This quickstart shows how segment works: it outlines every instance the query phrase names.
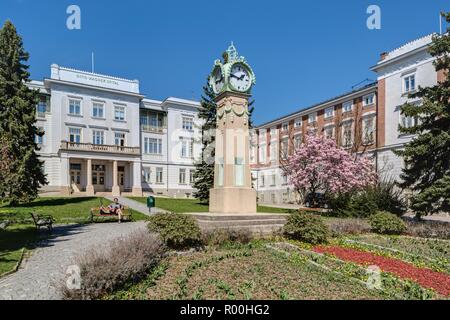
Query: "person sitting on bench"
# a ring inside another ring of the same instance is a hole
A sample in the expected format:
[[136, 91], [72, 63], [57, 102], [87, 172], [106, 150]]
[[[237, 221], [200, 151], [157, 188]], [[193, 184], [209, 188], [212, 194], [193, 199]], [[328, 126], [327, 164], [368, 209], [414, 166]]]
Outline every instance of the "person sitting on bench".
[[109, 204], [105, 209], [103, 206], [100, 208], [102, 213], [109, 214], [114, 214], [118, 215], [118, 219], [119, 223], [121, 222], [123, 214], [122, 210], [123, 208], [123, 206], [119, 203], [118, 198], [114, 198], [113, 200], [114, 202]]

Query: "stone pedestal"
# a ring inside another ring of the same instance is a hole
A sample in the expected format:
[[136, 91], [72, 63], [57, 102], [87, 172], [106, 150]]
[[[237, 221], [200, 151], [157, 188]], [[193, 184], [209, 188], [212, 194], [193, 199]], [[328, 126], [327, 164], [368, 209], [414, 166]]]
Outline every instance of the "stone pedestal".
[[249, 95], [230, 92], [224, 92], [216, 98], [218, 118], [217, 119], [216, 138], [215, 161], [214, 188], [210, 190], [210, 204], [209, 211], [212, 213], [228, 213], [232, 214], [249, 213], [256, 213], [256, 191], [252, 188], [251, 179], [251, 173], [249, 161], [249, 145], [250, 147], [248, 122], [249, 118], [248, 107], [248, 101]]
[[241, 213], [257, 213], [256, 194], [256, 190], [249, 188], [216, 188], [210, 190], [210, 204], [209, 211], [212, 213], [228, 213], [232, 214]]

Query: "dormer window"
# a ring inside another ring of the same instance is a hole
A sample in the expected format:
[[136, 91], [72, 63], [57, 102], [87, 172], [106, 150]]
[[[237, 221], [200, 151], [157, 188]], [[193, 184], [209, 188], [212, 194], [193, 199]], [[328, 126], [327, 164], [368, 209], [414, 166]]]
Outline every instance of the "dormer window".
[[346, 101], [348, 102], [343, 103], [342, 110], [343, 113], [350, 112], [352, 111], [353, 106], [353, 102], [351, 101]]
[[317, 118], [317, 113], [311, 113], [313, 114], [309, 114], [308, 117], [308, 123], [310, 123], [311, 124], [316, 122]]
[[363, 97], [363, 106], [368, 106], [374, 104], [375, 98], [375, 94], [373, 93], [368, 95], [367, 95]]
[[327, 119], [332, 118], [334, 115], [334, 107], [330, 107], [326, 109], [325, 110], [324, 115], [326, 120]]

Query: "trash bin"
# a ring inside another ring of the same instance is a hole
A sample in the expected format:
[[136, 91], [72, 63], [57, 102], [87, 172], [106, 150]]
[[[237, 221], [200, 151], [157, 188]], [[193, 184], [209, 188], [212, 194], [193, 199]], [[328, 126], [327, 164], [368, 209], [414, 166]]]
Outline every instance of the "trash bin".
[[155, 198], [152, 196], [148, 196], [147, 199], [147, 206], [149, 210], [149, 212], [153, 212], [155, 207]]

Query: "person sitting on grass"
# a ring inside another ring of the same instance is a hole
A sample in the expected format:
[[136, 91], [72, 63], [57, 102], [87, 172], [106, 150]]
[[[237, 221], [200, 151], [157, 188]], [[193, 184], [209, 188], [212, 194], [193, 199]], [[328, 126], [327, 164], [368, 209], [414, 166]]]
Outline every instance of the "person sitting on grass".
[[112, 203], [110, 203], [105, 209], [103, 206], [100, 208], [102, 213], [110, 214], [114, 214], [118, 215], [118, 220], [120, 224], [121, 222], [123, 214], [122, 210], [123, 208], [123, 207], [119, 202], [118, 198], [114, 198]]

